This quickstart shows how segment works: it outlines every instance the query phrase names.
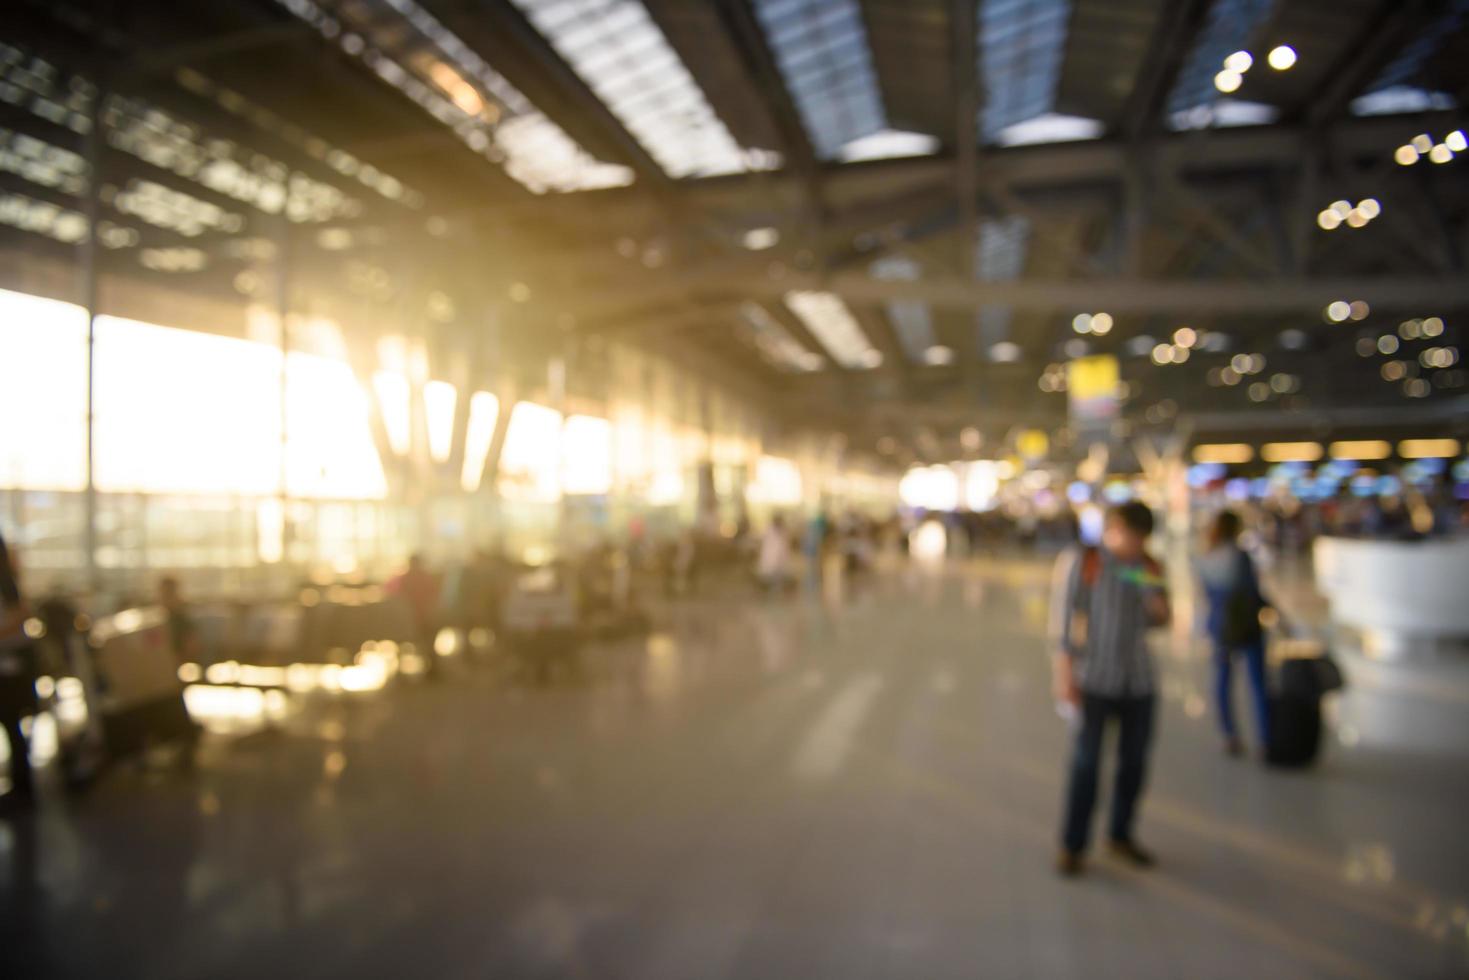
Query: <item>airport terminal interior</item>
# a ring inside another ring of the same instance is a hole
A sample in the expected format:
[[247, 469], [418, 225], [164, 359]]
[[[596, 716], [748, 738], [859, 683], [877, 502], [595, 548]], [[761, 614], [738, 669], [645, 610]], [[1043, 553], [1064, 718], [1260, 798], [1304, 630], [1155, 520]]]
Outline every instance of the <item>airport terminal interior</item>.
[[1469, 173], [1469, 1], [1421, 0], [9, 0], [0, 29], [0, 977], [176, 978], [1428, 978], [1469, 976]]

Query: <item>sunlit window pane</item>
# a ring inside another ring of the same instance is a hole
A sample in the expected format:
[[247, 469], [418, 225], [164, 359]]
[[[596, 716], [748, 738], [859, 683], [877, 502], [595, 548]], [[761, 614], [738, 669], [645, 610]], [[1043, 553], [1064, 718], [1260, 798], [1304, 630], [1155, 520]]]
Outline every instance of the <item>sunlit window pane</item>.
[[611, 426], [606, 419], [574, 414], [567, 419], [563, 441], [564, 458], [563, 469], [564, 491], [568, 494], [597, 495], [609, 493], [611, 486], [611, 465], [612, 461]]
[[523, 401], [517, 403], [512, 410], [500, 459], [498, 485], [501, 493], [508, 499], [532, 501], [553, 501], [559, 497], [559, 469], [562, 413], [546, 406]]
[[0, 487], [58, 490], [80, 490], [85, 486], [86, 313], [80, 306], [0, 289], [0, 403], [0, 418], [7, 419], [0, 442]]
[[494, 394], [478, 390], [470, 398], [464, 457], [461, 473], [461, 486], [467, 492], [474, 492], [480, 487], [489, 449], [492, 444], [498, 416], [499, 400]]
[[437, 462], [446, 462], [451, 454], [454, 430], [455, 407], [457, 399], [456, 390], [452, 384], [440, 381], [430, 381], [425, 384], [423, 395], [428, 433], [429, 452], [432, 459]]

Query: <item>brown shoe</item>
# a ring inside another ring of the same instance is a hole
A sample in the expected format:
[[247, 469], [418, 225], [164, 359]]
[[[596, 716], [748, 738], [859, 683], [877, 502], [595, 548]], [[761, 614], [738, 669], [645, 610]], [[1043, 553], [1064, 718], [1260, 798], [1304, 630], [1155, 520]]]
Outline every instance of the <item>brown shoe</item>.
[[1056, 870], [1059, 875], [1066, 878], [1074, 878], [1079, 876], [1083, 873], [1085, 865], [1084, 856], [1081, 852], [1075, 852], [1063, 849], [1058, 855], [1056, 861]]
[[1109, 849], [1112, 854], [1137, 868], [1151, 868], [1157, 863], [1155, 857], [1149, 852], [1138, 846], [1134, 841], [1125, 839], [1114, 839], [1109, 842]]

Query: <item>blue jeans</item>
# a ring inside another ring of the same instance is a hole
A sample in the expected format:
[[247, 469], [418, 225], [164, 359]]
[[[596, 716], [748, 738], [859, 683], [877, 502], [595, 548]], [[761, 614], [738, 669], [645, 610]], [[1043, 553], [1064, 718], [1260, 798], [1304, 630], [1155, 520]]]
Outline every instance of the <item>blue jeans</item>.
[[1137, 803], [1144, 785], [1155, 710], [1155, 699], [1152, 695], [1137, 697], [1105, 697], [1084, 693], [1081, 708], [1081, 722], [1076, 733], [1068, 783], [1062, 838], [1063, 848], [1074, 853], [1083, 853], [1088, 843], [1100, 772], [1103, 737], [1107, 720], [1115, 716], [1119, 723], [1118, 763], [1112, 801], [1109, 835], [1113, 840], [1131, 840]]
[[1257, 641], [1236, 649], [1228, 649], [1216, 638], [1214, 658], [1216, 707], [1221, 730], [1226, 738], [1237, 738], [1237, 728], [1234, 717], [1232, 692], [1233, 666], [1236, 654], [1243, 657], [1250, 685], [1256, 724], [1256, 734], [1261, 746], [1269, 744], [1269, 704], [1265, 668], [1265, 654], [1263, 641]]

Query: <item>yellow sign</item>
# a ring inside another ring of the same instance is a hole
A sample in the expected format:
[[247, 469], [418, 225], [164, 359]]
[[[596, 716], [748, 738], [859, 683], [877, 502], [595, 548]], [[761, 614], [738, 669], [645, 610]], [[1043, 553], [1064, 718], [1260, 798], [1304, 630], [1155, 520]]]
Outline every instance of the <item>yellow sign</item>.
[[1070, 408], [1072, 416], [1079, 419], [1107, 419], [1116, 417], [1118, 413], [1120, 374], [1118, 360], [1112, 355], [1095, 355], [1070, 361], [1067, 366], [1067, 376]]
[[1043, 458], [1047, 455], [1049, 448], [1049, 437], [1044, 430], [1030, 429], [1021, 431], [1016, 438], [1016, 450], [1020, 456], [1028, 460], [1034, 460]]

